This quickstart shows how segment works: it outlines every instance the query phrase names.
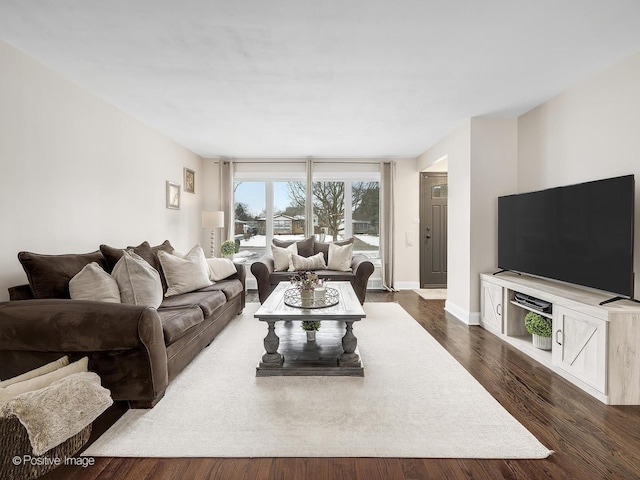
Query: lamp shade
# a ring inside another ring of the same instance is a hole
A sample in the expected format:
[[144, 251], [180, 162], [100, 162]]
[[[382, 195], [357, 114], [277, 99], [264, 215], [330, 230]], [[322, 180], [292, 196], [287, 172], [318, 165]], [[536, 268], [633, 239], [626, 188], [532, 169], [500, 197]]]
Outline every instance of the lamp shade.
[[224, 227], [224, 211], [203, 211], [202, 214], [202, 228], [220, 228]]

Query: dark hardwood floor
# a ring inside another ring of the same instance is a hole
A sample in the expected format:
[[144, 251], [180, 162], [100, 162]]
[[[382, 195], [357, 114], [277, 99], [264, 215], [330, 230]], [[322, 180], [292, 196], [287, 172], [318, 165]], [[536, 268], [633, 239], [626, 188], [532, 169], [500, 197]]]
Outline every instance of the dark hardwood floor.
[[[162, 458], [95, 458], [95, 465], [86, 468], [63, 466], [43, 477], [50, 480], [57, 479], [99, 480], [114, 479], [230, 479], [360, 479], [364, 480], [391, 479], [607, 479], [640, 479], [640, 406], [606, 406], [480, 327], [469, 327], [443, 311], [444, 301], [424, 300], [412, 291], [392, 292], [368, 292], [368, 302], [397, 301], [472, 374], [502, 405], [547, 447], [556, 452], [546, 460], [401, 459], [397, 458]], [[92, 438], [96, 437], [117, 419], [127, 408], [117, 404], [96, 421]], [[256, 295], [250, 292], [248, 301], [256, 301]]]

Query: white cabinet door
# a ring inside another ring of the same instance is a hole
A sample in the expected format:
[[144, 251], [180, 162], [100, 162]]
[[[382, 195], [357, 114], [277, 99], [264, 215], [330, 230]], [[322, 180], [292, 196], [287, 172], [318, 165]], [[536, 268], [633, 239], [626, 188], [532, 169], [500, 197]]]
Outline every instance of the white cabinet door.
[[607, 322], [583, 313], [574, 311], [554, 304], [553, 326], [554, 326], [552, 355], [553, 363], [568, 373], [606, 394], [607, 390], [606, 374]]
[[485, 328], [496, 333], [503, 333], [503, 328], [502, 314], [503, 308], [503, 287], [486, 281], [482, 281], [481, 308], [481, 325]]

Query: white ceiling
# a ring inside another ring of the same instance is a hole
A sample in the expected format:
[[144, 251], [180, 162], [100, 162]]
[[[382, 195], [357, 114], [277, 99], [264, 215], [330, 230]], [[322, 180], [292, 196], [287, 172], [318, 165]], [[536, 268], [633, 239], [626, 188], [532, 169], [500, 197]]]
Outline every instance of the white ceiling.
[[640, 0], [631, 0], [307, 0], [63, 0], [0, 0], [0, 38], [33, 56], [56, 71], [204, 157], [416, 157], [466, 119], [478, 115], [518, 115], [640, 49]]

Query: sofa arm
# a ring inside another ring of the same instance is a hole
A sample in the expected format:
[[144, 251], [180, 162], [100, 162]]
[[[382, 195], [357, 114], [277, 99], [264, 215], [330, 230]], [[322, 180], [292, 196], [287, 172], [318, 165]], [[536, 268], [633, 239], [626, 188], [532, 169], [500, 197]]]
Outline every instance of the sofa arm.
[[58, 299], [13, 301], [0, 303], [0, 378], [12, 377], [66, 355], [73, 359], [89, 356], [89, 370], [94, 371], [102, 378], [104, 386], [111, 390], [114, 399], [138, 402], [141, 407], [150, 407], [161, 398], [168, 384], [167, 357], [160, 317], [155, 309], [147, 307], [113, 303]]
[[0, 350], [57, 351], [101, 351], [124, 350], [152, 344], [158, 340], [156, 333], [162, 339], [162, 331], [160, 319], [156, 310], [148, 307], [114, 303], [58, 299], [41, 299], [4, 302], [0, 304]]
[[260, 303], [263, 303], [268, 297], [272, 290], [270, 280], [270, 275], [274, 272], [275, 266], [273, 257], [269, 255], [265, 255], [251, 265], [251, 271], [256, 279], [257, 283], [259, 299]]
[[15, 300], [26, 300], [34, 298], [31, 288], [29, 284], [20, 285], [8, 288], [9, 296], [10, 300], [14, 301]]
[[234, 262], [234, 265], [236, 269], [236, 273], [227, 278], [227, 280], [234, 279], [236, 279], [240, 280], [243, 286], [243, 290], [246, 290], [246, 269], [244, 264]]
[[355, 277], [353, 285], [354, 290], [361, 304], [364, 304], [367, 288], [368, 280], [374, 270], [374, 265], [365, 255], [357, 254], [352, 257], [351, 267]]

